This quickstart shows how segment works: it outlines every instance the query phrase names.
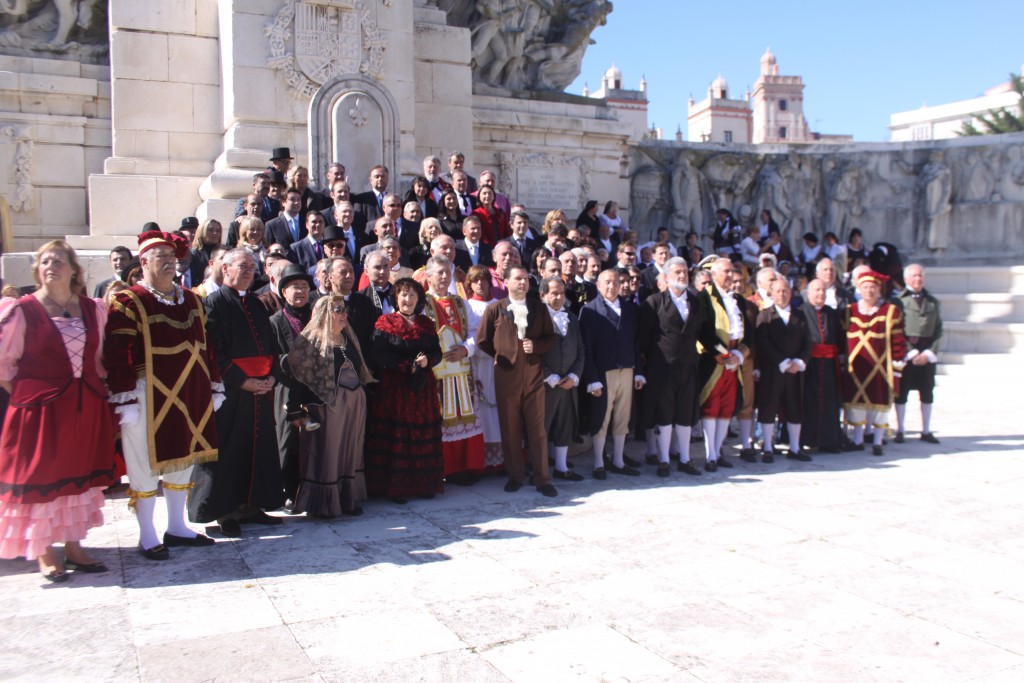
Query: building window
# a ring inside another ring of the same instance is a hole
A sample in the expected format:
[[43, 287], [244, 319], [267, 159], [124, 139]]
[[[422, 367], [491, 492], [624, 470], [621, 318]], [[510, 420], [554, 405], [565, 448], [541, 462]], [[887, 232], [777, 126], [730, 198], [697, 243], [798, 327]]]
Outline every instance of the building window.
[[783, 126], [779, 128], [779, 133], [778, 137], [783, 140], [787, 138], [787, 127]]
[[930, 124], [920, 124], [912, 127], [912, 139], [916, 141], [932, 140], [932, 132]]
[[782, 111], [786, 111], [788, 107], [788, 103], [787, 100], [783, 99], [779, 101], [779, 109]]
[[724, 140], [727, 144], [733, 142], [733, 135], [732, 131], [725, 131], [724, 134]]

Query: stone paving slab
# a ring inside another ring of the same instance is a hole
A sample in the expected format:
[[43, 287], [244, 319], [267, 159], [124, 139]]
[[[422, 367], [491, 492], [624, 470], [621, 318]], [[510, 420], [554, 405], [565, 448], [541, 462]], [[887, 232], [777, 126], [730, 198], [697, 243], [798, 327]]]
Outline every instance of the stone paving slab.
[[[695, 478], [676, 473], [664, 481], [646, 466], [642, 476], [564, 484], [555, 500], [528, 489], [506, 495], [498, 478], [404, 506], [371, 500], [363, 517], [329, 521], [288, 518], [282, 526], [246, 528], [242, 539], [221, 539], [213, 548], [173, 549], [170, 562], [148, 562], [136, 552], [137, 530], [122, 495], [108, 499], [105, 527], [92, 531], [86, 544], [112, 568], [106, 575], [73, 575], [65, 585], [49, 585], [24, 561], [0, 561], [0, 681], [564, 681], [1020, 681], [1024, 679], [1024, 432], [1013, 386], [963, 374], [940, 377], [935, 426], [943, 444], [933, 447], [917, 440], [917, 405], [911, 402], [907, 444], [890, 444], [883, 459], [861, 453], [817, 456], [812, 463], [747, 464]], [[589, 455], [575, 457], [578, 469], [589, 476]], [[643, 445], [630, 441], [630, 455], [641, 457]]]

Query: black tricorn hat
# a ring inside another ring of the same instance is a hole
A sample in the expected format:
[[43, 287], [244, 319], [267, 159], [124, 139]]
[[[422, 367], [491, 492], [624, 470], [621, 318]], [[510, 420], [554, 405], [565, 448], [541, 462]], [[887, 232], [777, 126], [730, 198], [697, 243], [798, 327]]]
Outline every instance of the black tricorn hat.
[[282, 271], [278, 279], [277, 287], [279, 296], [283, 296], [283, 291], [287, 284], [296, 280], [303, 280], [307, 282], [311, 289], [314, 287], [313, 279], [299, 264], [289, 263]]
[[269, 161], [274, 161], [278, 160], [287, 159], [291, 160], [295, 158], [291, 156], [290, 149], [287, 147], [280, 147], [276, 148], [273, 148], [272, 155]]
[[188, 216], [181, 220], [180, 229], [184, 229], [188, 228], [197, 229], [199, 226], [199, 222], [197, 218], [193, 216]]

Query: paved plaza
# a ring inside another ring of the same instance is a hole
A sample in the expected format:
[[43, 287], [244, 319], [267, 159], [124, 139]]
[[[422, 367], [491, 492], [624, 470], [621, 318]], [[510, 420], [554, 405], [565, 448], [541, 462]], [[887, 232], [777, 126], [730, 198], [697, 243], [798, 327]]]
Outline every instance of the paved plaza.
[[[883, 459], [863, 453], [819, 456], [811, 463], [744, 464], [697, 478], [677, 473], [663, 481], [648, 466], [642, 476], [563, 485], [553, 502], [528, 489], [506, 495], [498, 478], [404, 506], [371, 501], [364, 517], [328, 522], [291, 518], [280, 528], [246, 527], [244, 537], [205, 549], [173, 549], [170, 562], [146, 562], [134, 549], [138, 532], [122, 497], [108, 502], [106, 524], [86, 541], [113, 570], [104, 575], [73, 575], [66, 585], [47, 585], [25, 561], [0, 561], [2, 605], [0, 679], [34, 681], [649, 681], [1024, 681], [1024, 430], [1018, 398], [1020, 369], [1009, 363], [997, 372], [959, 372], [940, 378], [935, 428], [943, 443], [932, 447], [918, 441], [916, 404], [911, 403], [908, 444], [889, 446]], [[580, 456], [576, 467], [589, 475], [589, 458]]]

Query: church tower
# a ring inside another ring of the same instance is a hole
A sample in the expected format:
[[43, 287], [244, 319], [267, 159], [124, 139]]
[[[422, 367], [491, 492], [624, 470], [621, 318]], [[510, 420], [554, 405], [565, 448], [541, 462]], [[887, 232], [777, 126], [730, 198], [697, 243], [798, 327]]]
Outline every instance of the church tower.
[[752, 95], [753, 115], [753, 129], [752, 140], [753, 144], [772, 143], [812, 142], [814, 138], [809, 130], [803, 111], [803, 93], [804, 85], [800, 76], [780, 76], [776, 56], [768, 48], [760, 60], [760, 75], [755, 83]]

